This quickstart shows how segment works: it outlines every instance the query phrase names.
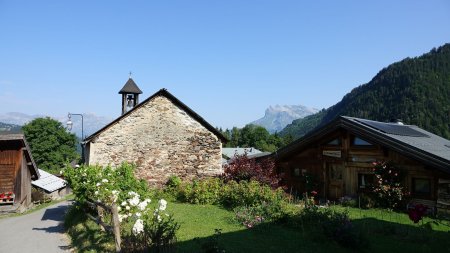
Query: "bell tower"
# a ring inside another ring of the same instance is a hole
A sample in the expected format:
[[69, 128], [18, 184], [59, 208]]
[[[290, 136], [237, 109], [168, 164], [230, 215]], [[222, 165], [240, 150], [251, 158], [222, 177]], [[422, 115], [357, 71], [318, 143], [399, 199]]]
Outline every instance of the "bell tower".
[[128, 80], [124, 86], [119, 92], [119, 94], [122, 94], [122, 115], [126, 113], [129, 110], [135, 107], [139, 102], [139, 94], [142, 94], [142, 92], [136, 84], [131, 77], [131, 72]]

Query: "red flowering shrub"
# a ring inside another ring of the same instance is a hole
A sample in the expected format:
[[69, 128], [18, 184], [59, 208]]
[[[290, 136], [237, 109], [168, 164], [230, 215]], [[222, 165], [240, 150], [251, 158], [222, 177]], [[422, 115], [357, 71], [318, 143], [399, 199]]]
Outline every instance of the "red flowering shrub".
[[394, 208], [398, 207], [401, 202], [404, 201], [405, 196], [408, 195], [401, 183], [404, 177], [403, 171], [401, 170], [391, 162], [375, 162], [373, 170], [375, 175], [375, 180], [373, 188], [373, 191], [376, 203], [378, 206], [388, 208]]
[[248, 159], [247, 154], [239, 155], [236, 154], [232, 161], [228, 164], [224, 166], [224, 171], [223, 178], [225, 181], [229, 181], [233, 180], [237, 182], [254, 180], [259, 182], [270, 186], [273, 188], [278, 188], [281, 178], [276, 172], [275, 167], [275, 163], [273, 159], [269, 158], [264, 159], [260, 161], [256, 161], [255, 159]]
[[414, 208], [409, 209], [408, 213], [409, 215], [410, 220], [414, 222], [414, 223], [418, 223], [425, 215], [427, 211], [427, 207], [424, 205], [422, 204], [418, 204], [414, 206]]

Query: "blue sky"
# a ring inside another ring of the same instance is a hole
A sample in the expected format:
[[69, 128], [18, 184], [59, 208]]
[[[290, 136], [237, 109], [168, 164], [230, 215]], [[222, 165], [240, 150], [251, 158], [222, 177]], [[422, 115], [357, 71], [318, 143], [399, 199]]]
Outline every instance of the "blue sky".
[[133, 71], [133, 78], [144, 92], [142, 100], [162, 88], [166, 88], [213, 125], [223, 127], [242, 126], [263, 116], [265, 110], [269, 105], [300, 104], [321, 109], [333, 105], [354, 87], [367, 82], [383, 68], [404, 58], [418, 56], [450, 41], [450, 1], [414, 1], [299, 1], [244, 1], [194, 1], [12, 1], [0, 0], [0, 113], [13, 112], [59, 116], [71, 113], [94, 113], [102, 116], [119, 117], [121, 98], [117, 93], [127, 81], [129, 71]]

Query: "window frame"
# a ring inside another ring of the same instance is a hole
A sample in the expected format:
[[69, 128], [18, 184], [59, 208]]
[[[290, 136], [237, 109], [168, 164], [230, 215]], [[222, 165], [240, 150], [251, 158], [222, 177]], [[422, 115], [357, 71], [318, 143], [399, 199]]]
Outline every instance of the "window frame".
[[[432, 182], [432, 178], [426, 177], [411, 177], [411, 192], [412, 196], [417, 197], [427, 198], [431, 198], [432, 197], [433, 187]], [[427, 192], [417, 192], [416, 189], [416, 180], [420, 180], [427, 181], [429, 185], [429, 191]]]
[[[351, 148], [364, 149], [375, 149], [378, 147], [375, 144], [369, 141], [364, 138], [358, 136], [353, 135], [350, 139], [350, 146]], [[359, 145], [355, 144], [355, 140], [358, 139], [359, 139], [369, 144], [371, 145]]]
[[[373, 189], [370, 188], [374, 186], [375, 179], [375, 175], [374, 173], [366, 172], [357, 172], [357, 192], [369, 192]], [[367, 184], [367, 179], [365, 179], [366, 184], [366, 187], [362, 188], [360, 184], [360, 176], [363, 176], [361, 175], [369, 176], [372, 178], [372, 182], [369, 184]]]

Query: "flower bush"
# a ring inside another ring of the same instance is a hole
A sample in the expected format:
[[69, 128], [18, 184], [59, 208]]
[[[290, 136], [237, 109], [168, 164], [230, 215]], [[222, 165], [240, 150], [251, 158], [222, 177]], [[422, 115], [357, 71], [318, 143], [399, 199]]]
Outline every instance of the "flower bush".
[[144, 251], [151, 248], [156, 248], [170, 244], [176, 240], [176, 232], [180, 226], [166, 211], [167, 205], [167, 201], [163, 199], [159, 200], [157, 208], [153, 210], [149, 205], [152, 201], [149, 199], [142, 200], [137, 192], [128, 192], [129, 199], [121, 203], [119, 218], [120, 222], [126, 221], [132, 224], [131, 232], [123, 232], [124, 236], [124, 244], [127, 251], [135, 252], [136, 251]]
[[403, 171], [401, 170], [391, 162], [375, 162], [374, 165], [373, 171], [375, 175], [375, 180], [373, 188], [374, 199], [377, 205], [381, 207], [388, 208], [397, 208], [401, 202], [405, 200], [405, 198], [408, 194], [404, 188], [401, 184], [404, 177]]
[[412, 221], [415, 223], [417, 223], [422, 220], [422, 218], [426, 215], [427, 211], [427, 207], [425, 205], [421, 204], [416, 204], [418, 205], [414, 205], [414, 207], [409, 209], [408, 211], [408, 215], [411, 221]]
[[134, 166], [127, 163], [123, 163], [117, 167], [108, 166], [104, 167], [98, 166], [89, 166], [85, 165], [78, 168], [67, 166], [61, 173], [69, 183], [75, 195], [76, 200], [82, 203], [88, 199], [96, 200], [107, 204], [111, 204], [114, 202], [123, 202], [128, 198], [127, 193], [131, 191], [135, 191], [144, 196], [149, 194], [147, 183], [142, 180], [137, 180], [134, 176]]
[[234, 209], [235, 216], [237, 221], [242, 224], [248, 228], [251, 228], [265, 221], [265, 214], [266, 214], [265, 210], [263, 210], [262, 206], [253, 207], [245, 206], [241, 206], [243, 207], [238, 207]]
[[137, 180], [133, 175], [134, 166], [126, 163], [118, 167], [83, 166], [79, 168], [68, 167], [62, 172], [72, 188], [77, 201], [82, 205], [87, 200], [93, 200], [109, 205], [114, 203], [118, 204], [119, 220], [121, 223], [121, 232], [124, 236], [124, 250], [127, 251], [145, 250], [149, 248], [167, 244], [175, 240], [175, 234], [179, 227], [178, 223], [174, 221], [173, 217], [166, 212], [167, 205], [167, 201], [163, 199], [159, 200], [157, 208], [151, 208], [150, 192], [145, 181]]

